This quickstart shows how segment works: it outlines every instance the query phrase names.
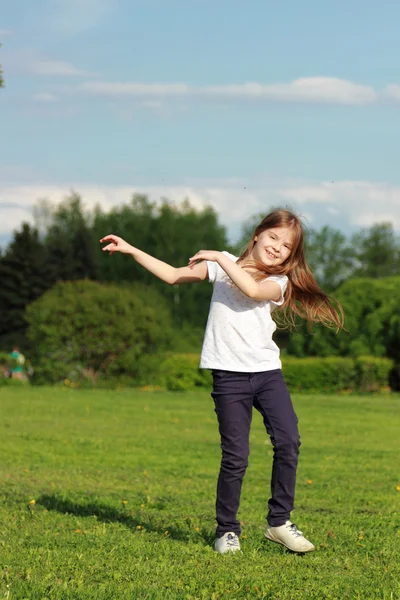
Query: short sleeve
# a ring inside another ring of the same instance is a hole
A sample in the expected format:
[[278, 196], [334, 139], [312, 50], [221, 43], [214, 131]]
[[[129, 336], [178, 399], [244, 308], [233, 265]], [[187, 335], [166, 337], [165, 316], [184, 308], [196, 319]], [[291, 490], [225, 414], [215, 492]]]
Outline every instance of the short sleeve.
[[206, 261], [208, 270], [208, 278], [209, 282], [214, 283], [216, 279], [218, 268], [218, 264], [214, 261]]
[[271, 300], [271, 303], [277, 306], [281, 306], [284, 302], [284, 295], [287, 287], [288, 281], [288, 277], [284, 275], [272, 275], [267, 278], [267, 281], [271, 281], [275, 282], [279, 284], [282, 292], [280, 300], [276, 302]]
[[[209, 282], [214, 283], [218, 280], [226, 276], [225, 272], [220, 267], [217, 262], [213, 261], [206, 261], [208, 270], [208, 278]], [[235, 263], [238, 258], [231, 254], [226, 251], [221, 252]]]

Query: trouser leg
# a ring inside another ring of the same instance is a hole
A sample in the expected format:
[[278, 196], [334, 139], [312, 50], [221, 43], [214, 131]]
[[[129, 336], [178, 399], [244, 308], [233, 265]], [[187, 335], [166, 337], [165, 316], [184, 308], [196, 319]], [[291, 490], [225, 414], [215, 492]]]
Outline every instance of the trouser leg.
[[213, 371], [214, 384], [212, 395], [218, 420], [221, 443], [222, 456], [217, 488], [216, 510], [217, 530], [218, 537], [227, 532], [241, 533], [240, 523], [237, 519], [243, 478], [248, 465], [249, 447], [249, 436], [252, 414], [253, 399], [254, 395], [249, 380], [249, 374], [224, 371]]
[[254, 374], [252, 378], [253, 386], [256, 392], [254, 405], [262, 415], [267, 432], [270, 436], [274, 452], [271, 485], [271, 497], [268, 503], [269, 512], [267, 517], [268, 523], [272, 526], [281, 526], [289, 519], [294, 506], [295, 488], [300, 441], [297, 424], [298, 420], [287, 387], [280, 370]]

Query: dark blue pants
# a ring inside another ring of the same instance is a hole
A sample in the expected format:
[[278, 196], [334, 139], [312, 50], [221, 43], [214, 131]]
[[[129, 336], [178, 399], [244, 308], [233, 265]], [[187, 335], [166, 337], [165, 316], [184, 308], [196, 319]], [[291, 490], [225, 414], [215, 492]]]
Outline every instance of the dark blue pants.
[[280, 526], [288, 520], [293, 509], [297, 466], [300, 443], [297, 424], [298, 422], [289, 393], [280, 369], [255, 373], [245, 373], [217, 370], [213, 370], [213, 395], [221, 439], [222, 458], [217, 488], [216, 515], [218, 537], [230, 531], [240, 535], [240, 524], [237, 518], [243, 477], [248, 466], [249, 446], [249, 437], [253, 406], [261, 413], [267, 432], [270, 436], [274, 451], [271, 486], [271, 497], [268, 503], [268, 523], [272, 526]]

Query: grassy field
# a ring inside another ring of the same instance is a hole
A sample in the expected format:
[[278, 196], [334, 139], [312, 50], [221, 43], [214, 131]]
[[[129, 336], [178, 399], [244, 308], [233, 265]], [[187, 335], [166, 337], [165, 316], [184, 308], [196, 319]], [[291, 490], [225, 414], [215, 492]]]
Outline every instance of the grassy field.
[[244, 483], [240, 516], [243, 525], [242, 554], [219, 556], [210, 548], [214, 538], [214, 499], [220, 452], [212, 401], [208, 393], [150, 393], [131, 391], [80, 391], [56, 389], [0, 388], [1, 467], [0, 540], [1, 573], [0, 596], [9, 600], [80, 599], [112, 600], [137, 599], [243, 599], [260, 598], [283, 599], [400, 599], [400, 398], [396, 396], [298, 396], [294, 397], [303, 442], [299, 466], [296, 506], [292, 518], [317, 547], [314, 553], [303, 556], [288, 553], [281, 547], [266, 541], [263, 536], [272, 452], [257, 412], [253, 419], [250, 464]]

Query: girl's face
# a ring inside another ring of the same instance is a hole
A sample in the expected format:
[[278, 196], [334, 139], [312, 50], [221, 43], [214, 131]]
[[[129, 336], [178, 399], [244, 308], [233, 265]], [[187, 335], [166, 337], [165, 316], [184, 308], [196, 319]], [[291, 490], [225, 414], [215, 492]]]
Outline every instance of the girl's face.
[[255, 243], [249, 257], [251, 259], [262, 263], [267, 266], [278, 266], [285, 262], [291, 253], [293, 247], [294, 235], [293, 229], [283, 226], [265, 230], [255, 238]]

